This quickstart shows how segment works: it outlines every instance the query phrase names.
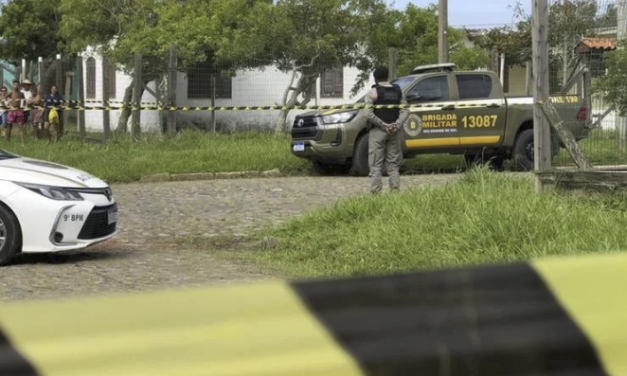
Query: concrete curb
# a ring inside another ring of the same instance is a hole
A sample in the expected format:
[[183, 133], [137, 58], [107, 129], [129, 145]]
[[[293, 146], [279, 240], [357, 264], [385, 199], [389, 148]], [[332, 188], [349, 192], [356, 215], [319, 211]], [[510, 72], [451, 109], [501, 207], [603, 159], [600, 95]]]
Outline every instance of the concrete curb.
[[146, 176], [141, 178], [139, 182], [144, 183], [164, 182], [183, 181], [213, 180], [220, 179], [264, 178], [280, 177], [283, 176], [279, 169], [272, 169], [274, 170], [260, 171], [223, 172], [191, 173], [175, 174], [163, 173]]

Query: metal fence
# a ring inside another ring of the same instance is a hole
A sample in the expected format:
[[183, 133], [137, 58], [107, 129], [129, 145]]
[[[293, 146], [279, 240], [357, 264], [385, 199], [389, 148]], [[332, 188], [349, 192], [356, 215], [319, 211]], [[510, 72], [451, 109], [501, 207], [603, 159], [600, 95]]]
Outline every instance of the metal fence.
[[[627, 71], [624, 67], [627, 63], [619, 41], [624, 38], [627, 28], [624, 0], [548, 0], [549, 79], [551, 96], [567, 96], [565, 102], [554, 101], [554, 106], [558, 111], [561, 119], [578, 141], [578, 146], [592, 166], [596, 169], [616, 170], [627, 164], [627, 138], [625, 117], [621, 115], [623, 92], [627, 86]], [[554, 167], [571, 170], [578, 169], [568, 150], [562, 149], [552, 162]], [[585, 119], [585, 126], [581, 127], [582, 119]]]

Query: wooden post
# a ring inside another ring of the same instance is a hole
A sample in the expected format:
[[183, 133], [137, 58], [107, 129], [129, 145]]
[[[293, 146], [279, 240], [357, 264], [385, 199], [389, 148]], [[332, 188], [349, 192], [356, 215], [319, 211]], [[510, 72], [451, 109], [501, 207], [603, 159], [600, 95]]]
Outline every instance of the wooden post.
[[535, 183], [536, 193], [542, 192], [543, 184], [538, 175], [539, 173], [548, 171], [551, 167], [551, 147], [550, 130], [548, 122], [542, 111], [542, 104], [549, 102], [549, 54], [548, 31], [549, 20], [547, 0], [533, 0], [532, 19], [532, 49], [534, 84], [534, 145], [534, 155]]
[[102, 104], [105, 109], [102, 111], [103, 115], [103, 127], [104, 139], [109, 139], [111, 135], [110, 122], [109, 100], [110, 83], [109, 79], [110, 74], [109, 69], [110, 64], [105, 56], [103, 56], [102, 61]]
[[212, 133], [216, 134], [217, 128], [217, 123], [215, 107], [216, 105], [216, 79], [215, 72], [211, 71], [211, 107], [213, 108], [211, 112], [212, 120]]
[[134, 71], [133, 73], [134, 77], [133, 98], [132, 100], [134, 109], [132, 113], [131, 135], [133, 139], [137, 138], [140, 132], [141, 122], [141, 111], [139, 108], [141, 105], [141, 95], [143, 90], [142, 73], [142, 58], [141, 54], [136, 53], [134, 57]]
[[79, 109], [77, 109], [78, 125], [79, 134], [83, 137], [86, 136], [85, 117], [85, 110], [80, 108], [85, 106], [84, 99], [85, 95], [84, 90], [84, 75], [83, 62], [81, 54], [79, 53], [76, 58], [76, 66], [77, 72], [76, 76], [77, 81], [78, 103]]
[[40, 95], [42, 99], [42, 104], [45, 97], [45, 96], [48, 92], [49, 91], [47, 87], [46, 76], [45, 72], [46, 70], [46, 64], [42, 57], [38, 57], [38, 67], [39, 71], [38, 76], [38, 81], [40, 86], [39, 91], [40, 89]]
[[[173, 45], [170, 48], [169, 71], [168, 78], [168, 83], [167, 87], [168, 91], [168, 107], [176, 107], [176, 95], [178, 58], [177, 47]], [[167, 110], [167, 129], [169, 135], [174, 135], [176, 132], [176, 110]]]
[[438, 10], [439, 14], [439, 29], [438, 36], [439, 58], [439, 63], [448, 63], [448, 57], [449, 49], [447, 36], [448, 22], [448, 0], [439, 0], [439, 6]]
[[527, 96], [531, 96], [533, 95], [532, 91], [533, 85], [532, 76], [533, 78], [532, 71], [532, 64], [529, 60], [525, 63], [526, 69], [526, 94]]
[[398, 53], [397, 48], [393, 47], [390, 47], [389, 50], [389, 79], [390, 81], [395, 79], [397, 74], [397, 69]]

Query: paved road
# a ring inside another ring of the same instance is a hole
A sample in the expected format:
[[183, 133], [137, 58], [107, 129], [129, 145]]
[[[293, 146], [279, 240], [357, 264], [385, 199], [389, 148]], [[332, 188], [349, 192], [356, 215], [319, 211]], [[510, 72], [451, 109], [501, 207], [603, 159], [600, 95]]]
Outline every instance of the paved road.
[[[245, 235], [260, 229], [279, 225], [283, 222], [306, 211], [335, 203], [339, 199], [358, 194], [367, 194], [368, 178], [340, 177], [291, 177], [279, 178], [200, 181], [120, 185], [112, 187], [120, 205], [119, 235], [114, 240], [84, 251], [45, 255], [24, 255], [16, 260], [16, 264], [0, 269], [0, 301], [48, 298], [62, 298], [93, 294], [251, 281], [272, 277], [256, 267], [228, 261], [213, 256], [210, 251], [189, 250], [169, 244], [177, 237], [199, 236], [208, 238], [226, 235]], [[461, 175], [417, 175], [403, 177], [404, 188], [437, 185], [457, 181]]]

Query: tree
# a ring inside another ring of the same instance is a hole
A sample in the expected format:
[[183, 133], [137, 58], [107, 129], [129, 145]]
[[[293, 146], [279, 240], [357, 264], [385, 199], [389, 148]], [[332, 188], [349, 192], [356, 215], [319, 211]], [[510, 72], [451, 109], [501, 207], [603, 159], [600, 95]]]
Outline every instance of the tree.
[[[2, 38], [0, 42], [0, 56], [15, 66], [20, 67], [22, 58], [28, 61], [37, 61], [39, 57], [48, 58], [56, 55], [59, 51], [59, 45], [65, 42], [59, 34], [60, 15], [58, 9], [61, 0], [38, 1], [34, 0], [12, 0], [12, 1], [0, 4], [0, 34]], [[50, 65], [45, 73], [46, 77], [54, 72], [54, 66]]]
[[[158, 41], [153, 38], [145, 31], [152, 30], [157, 21], [154, 10], [166, 5], [161, 0], [60, 0], [59, 12], [62, 16], [60, 30], [60, 36], [67, 42], [62, 45], [65, 52], [78, 53], [85, 51], [88, 47], [108, 59], [112, 63], [122, 67], [125, 72], [131, 73], [133, 68], [134, 53], [142, 53], [142, 79], [144, 86], [156, 79], [162, 79], [167, 71], [167, 55], [158, 53]], [[120, 117], [116, 131], [126, 132], [131, 110], [125, 107]], [[135, 76], [130, 85], [126, 88], [123, 100], [126, 104], [131, 101]]]
[[[426, 7], [419, 7], [410, 3], [404, 11], [390, 10], [376, 16], [377, 21], [369, 32], [368, 40], [370, 45], [370, 52], [378, 63], [386, 63], [388, 52], [388, 47], [396, 47], [398, 51], [398, 75], [408, 74], [417, 65], [432, 64], [438, 62], [438, 28], [439, 22], [437, 14], [438, 7], [433, 4]], [[489, 55], [482, 49], [464, 44], [465, 36], [465, 31], [449, 27], [447, 37], [449, 46], [450, 58], [449, 60], [457, 65], [459, 69], [470, 70], [486, 66], [489, 62]]]

